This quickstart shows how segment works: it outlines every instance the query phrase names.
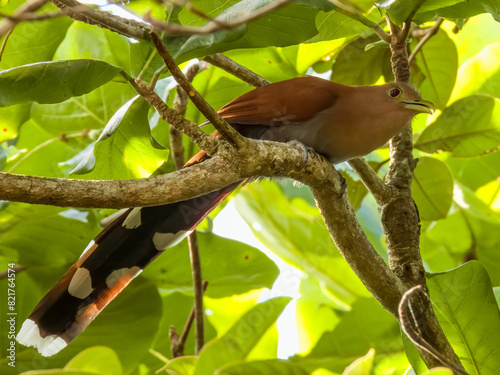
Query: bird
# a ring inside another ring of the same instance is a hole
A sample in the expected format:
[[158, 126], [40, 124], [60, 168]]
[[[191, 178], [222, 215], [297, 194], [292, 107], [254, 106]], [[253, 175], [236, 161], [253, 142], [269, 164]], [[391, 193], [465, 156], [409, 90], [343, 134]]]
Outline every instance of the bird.
[[[248, 92], [226, 104], [217, 113], [244, 136], [249, 138], [282, 142], [298, 142], [322, 155], [334, 164], [365, 155], [382, 146], [419, 113], [432, 114], [435, 109], [430, 101], [422, 99], [418, 91], [406, 83], [396, 82], [375, 86], [347, 86], [317, 77], [305, 76], [265, 85]], [[238, 182], [200, 197], [180, 202], [151, 207], [130, 208], [118, 217], [90, 242], [80, 257], [40, 301], [23, 324], [16, 338], [18, 342], [26, 346], [34, 346], [42, 356], [52, 356], [64, 348], [83, 331], [109, 302], [114, 298], [149, 264], [166, 249], [175, 245], [195, 229], [198, 224], [242, 182]], [[183, 169], [209, 158], [202, 149], [184, 165]]]

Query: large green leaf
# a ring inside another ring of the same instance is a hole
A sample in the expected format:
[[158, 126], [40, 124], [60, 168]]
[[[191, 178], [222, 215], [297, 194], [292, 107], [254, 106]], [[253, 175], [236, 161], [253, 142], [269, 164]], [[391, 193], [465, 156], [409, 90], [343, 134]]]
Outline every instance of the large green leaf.
[[[459, 69], [458, 74], [461, 79], [457, 81], [453, 92], [452, 101], [473, 94], [487, 94], [495, 97], [500, 98], [500, 85], [497, 83], [500, 82], [500, 41], [487, 46], [477, 54], [466, 61]], [[497, 36], [500, 38], [500, 31]]]
[[[218, 298], [247, 292], [253, 289], [266, 288], [271, 288], [279, 274], [279, 270], [273, 261], [260, 251], [246, 244], [207, 233], [198, 232], [198, 237], [203, 279], [209, 282], [206, 295]], [[154, 282], [163, 289], [170, 291], [179, 291], [190, 294], [192, 293], [192, 279], [188, 248], [186, 240], [176, 246], [169, 249], [143, 272], [143, 276]]]
[[[175, 57], [180, 61], [184, 61], [196, 57], [237, 48], [248, 48], [272, 46], [287, 46], [303, 42], [318, 34], [315, 23], [315, 19], [320, 9], [305, 3], [291, 3], [248, 23], [229, 30], [223, 30], [207, 35], [194, 35], [190, 37], [177, 53]], [[251, 2], [241, 1], [226, 10], [216, 18], [219, 20], [224, 21], [239, 19], [272, 2], [268, 0], [257, 0]], [[325, 9], [332, 9], [333, 5], [323, 1], [317, 1], [318, 5]]]
[[[346, 45], [338, 54], [332, 68], [331, 80], [340, 83], [348, 85], [370, 85], [375, 83], [383, 74], [385, 70], [390, 69], [389, 50], [380, 48], [373, 48], [365, 50], [366, 45], [377, 40], [378, 37], [373, 37], [366, 38], [358, 38]], [[356, 69], [352, 68], [356, 65]]]
[[64, 368], [66, 371], [71, 370], [79, 370], [93, 374], [114, 375], [122, 375], [123, 373], [122, 367], [119, 359], [115, 351], [108, 347], [104, 346], [95, 346], [86, 349], [79, 353], [73, 358], [68, 363]]
[[282, 375], [306, 375], [309, 373], [295, 365], [291, 362], [277, 359], [267, 360], [247, 362], [232, 364], [223, 367], [216, 373], [219, 375], [246, 375], [250, 374], [255, 375], [284, 374]]
[[80, 22], [75, 22], [68, 30], [66, 37], [59, 47], [53, 59], [56, 60], [94, 59], [105, 62], [111, 65], [119, 67], [130, 73], [130, 62], [129, 43], [125, 37], [106, 29], [97, 27]]
[[449, 107], [445, 109], [435, 122], [428, 126], [420, 136], [415, 144], [415, 147], [425, 152], [432, 153], [439, 151], [450, 151], [454, 157], [468, 157], [480, 155], [496, 149], [500, 144], [500, 100], [486, 95], [474, 95], [462, 99], [454, 103]]
[[331, 40], [365, 33], [371, 29], [357, 21], [334, 10], [327, 12], [321, 11], [317, 14], [315, 22], [316, 22], [316, 26], [319, 32], [318, 35], [311, 39], [309, 42], [326, 40]]
[[32, 107], [32, 118], [45, 130], [55, 135], [81, 132], [85, 129], [102, 129], [115, 112], [125, 103], [137, 93], [128, 85], [121, 83], [111, 81], [84, 95], [78, 97], [74, 97], [62, 103], [52, 104], [42, 104], [34, 103]]
[[[48, 61], [52, 59], [56, 50], [65, 37], [68, 27], [72, 24], [73, 20], [68, 17], [59, 17], [35, 22], [21, 22], [16, 25], [9, 37], [4, 49], [0, 64], [0, 70], [4, 70], [23, 65], [35, 63], [44, 61]], [[55, 7], [51, 5], [52, 11], [55, 11]], [[6, 37], [0, 39], [3, 43]], [[23, 2], [18, 2], [19, 5]]]
[[0, 254], [5, 254], [13, 250], [18, 253], [18, 263], [24, 266], [42, 266], [55, 267], [72, 262], [84, 249], [91, 238], [97, 234], [100, 229], [94, 211], [79, 211], [72, 209], [44, 206], [40, 206], [17, 203], [11, 203], [0, 211]]
[[7, 140], [12, 139], [16, 137], [19, 126], [29, 119], [30, 115], [30, 111], [31, 107], [30, 104], [25, 103], [2, 108], [0, 108], [0, 142]]
[[428, 275], [428, 284], [434, 309], [440, 324], [467, 372], [474, 374], [494, 374], [500, 367], [500, 358], [497, 354], [500, 347], [500, 316], [499, 311], [488, 276], [484, 268], [478, 262], [472, 261], [462, 266], [444, 273]]
[[269, 249], [286, 261], [324, 281], [332, 294], [336, 296], [340, 305], [349, 304], [359, 296], [365, 296], [369, 295], [364, 286], [344, 260], [333, 243], [316, 207], [312, 207], [301, 198], [287, 199], [276, 183], [270, 182], [261, 182], [242, 188], [234, 200], [238, 211], [248, 224], [257, 238]]
[[48, 103], [55, 103], [62, 102], [72, 97], [83, 95], [112, 80], [122, 69], [97, 60], [77, 60], [42, 62], [16, 67], [0, 72], [0, 106], [5, 106], [27, 102]]
[[415, 168], [414, 177], [412, 184], [412, 195], [418, 207], [420, 218], [423, 220], [438, 220], [446, 217], [451, 206], [453, 193], [453, 177], [449, 169], [446, 164], [436, 159], [428, 157], [423, 157], [418, 160], [417, 168]]
[[168, 151], [153, 148], [150, 141], [150, 130], [147, 116], [149, 108], [148, 102], [139, 97], [135, 97], [122, 106], [109, 121], [93, 147], [83, 152], [82, 157], [77, 166], [72, 173], [85, 175], [81, 176], [87, 179], [128, 179], [149, 177], [165, 160], [168, 156]]
[[21, 128], [16, 144], [17, 153], [13, 153], [8, 159], [3, 168], [4, 171], [12, 173], [50, 177], [67, 177], [63, 169], [59, 167], [58, 163], [72, 157], [83, 147], [80, 143], [84, 143], [81, 133], [67, 136], [61, 136], [52, 134], [44, 130], [39, 124], [32, 120], [28, 120]]
[[[399, 324], [388, 312], [384, 310], [374, 298], [361, 298], [352, 305], [352, 310], [345, 314], [333, 330], [325, 333], [308, 355], [295, 357], [294, 361], [309, 372], [319, 368], [325, 368], [334, 372], [342, 372], [346, 366], [367, 353], [373, 347], [379, 357], [383, 357], [391, 354], [400, 353], [403, 349], [400, 336]], [[367, 310], [371, 313], [366, 314]]]
[[212, 341], [205, 345], [199, 356], [194, 373], [194, 375], [211, 375], [223, 365], [244, 359], [258, 342], [264, 334], [274, 323], [291, 299], [286, 297], [278, 297], [258, 304], [246, 313], [223, 335], [219, 338]]
[[468, 18], [484, 12], [490, 12], [498, 21], [500, 18], [500, 7], [495, 0], [477, 0], [473, 1], [453, 0], [437, 0], [424, 2], [423, 4], [418, 0], [382, 0], [376, 2], [380, 7], [388, 10], [388, 12], [393, 22], [402, 23], [417, 5], [421, 5], [414, 18], [416, 23], [422, 23], [438, 16], [455, 20]]
[[[419, 84], [419, 88], [424, 98], [433, 102], [437, 108], [441, 109], [445, 107], [449, 99], [457, 78], [458, 60], [458, 56], [456, 46], [443, 30], [440, 31], [425, 43], [416, 56], [416, 63], [425, 76], [425, 79]], [[412, 43], [412, 48], [415, 48], [417, 40]]]
[[482, 155], [479, 157], [463, 159], [464, 158], [459, 158], [449, 157], [444, 160], [453, 173], [455, 179], [469, 188], [475, 190], [500, 176], [500, 152], [495, 152], [490, 154]]

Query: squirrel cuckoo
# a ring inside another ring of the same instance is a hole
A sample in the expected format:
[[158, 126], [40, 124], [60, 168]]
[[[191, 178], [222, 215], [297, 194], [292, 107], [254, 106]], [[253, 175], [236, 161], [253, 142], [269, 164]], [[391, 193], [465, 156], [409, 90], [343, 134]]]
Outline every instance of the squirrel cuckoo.
[[[417, 91], [403, 83], [391, 83], [381, 86], [368, 86], [350, 87], [313, 77], [301, 77], [260, 87], [235, 99], [219, 110], [220, 115], [240, 133], [251, 138], [285, 142], [298, 141], [326, 157], [333, 163], [339, 163], [355, 157], [365, 155], [384, 144], [418, 113], [433, 113], [433, 104], [421, 99]], [[36, 347], [43, 356], [50, 356], [57, 353], [85, 329], [96, 316], [122, 289], [165, 249], [175, 245], [189, 233], [223, 200], [241, 183], [237, 183], [201, 197], [167, 205], [129, 209], [108, 226], [91, 242], [77, 261], [37, 305], [23, 325], [16, 339], [23, 345]], [[203, 150], [186, 163], [185, 167], [204, 160], [208, 157]]]

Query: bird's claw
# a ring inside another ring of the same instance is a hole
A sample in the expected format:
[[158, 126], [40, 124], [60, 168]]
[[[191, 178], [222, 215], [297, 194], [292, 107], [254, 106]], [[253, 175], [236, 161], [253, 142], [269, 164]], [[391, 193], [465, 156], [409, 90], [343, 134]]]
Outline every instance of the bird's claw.
[[303, 151], [304, 154], [303, 158], [304, 164], [304, 169], [307, 169], [307, 165], [309, 158], [309, 154], [313, 158], [317, 158], [315, 157], [319, 156], [313, 148], [305, 145], [297, 140], [293, 140], [288, 143], [291, 145], [300, 147]]

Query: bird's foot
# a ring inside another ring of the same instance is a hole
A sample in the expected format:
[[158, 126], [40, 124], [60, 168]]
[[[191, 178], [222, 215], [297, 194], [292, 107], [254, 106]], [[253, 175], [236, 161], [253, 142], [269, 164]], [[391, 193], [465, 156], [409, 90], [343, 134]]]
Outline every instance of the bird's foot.
[[305, 145], [302, 143], [296, 140], [292, 140], [288, 142], [288, 143], [293, 146], [297, 146], [301, 148], [303, 152], [304, 169], [307, 169], [307, 165], [309, 158], [309, 154], [313, 158], [319, 157], [319, 156], [313, 148]]

